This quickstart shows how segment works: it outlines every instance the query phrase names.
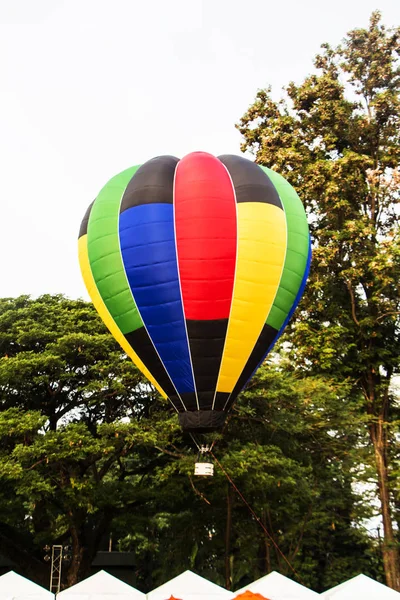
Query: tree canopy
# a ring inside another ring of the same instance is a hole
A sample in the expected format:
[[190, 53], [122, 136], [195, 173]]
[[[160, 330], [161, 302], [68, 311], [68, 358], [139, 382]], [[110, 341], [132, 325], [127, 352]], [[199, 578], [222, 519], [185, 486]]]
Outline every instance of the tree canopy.
[[351, 385], [320, 375], [303, 378], [292, 374], [283, 358], [264, 365], [234, 408], [222, 436], [218, 436], [214, 449], [216, 457], [268, 531], [267, 536], [220, 469], [210, 481], [193, 477], [195, 453], [192, 442], [181, 435], [174, 410], [154, 392], [108, 334], [90, 304], [53, 295], [34, 299], [24, 297], [0, 301], [0, 407], [0, 552], [14, 560], [25, 575], [46, 584], [49, 571], [43, 561], [43, 545], [50, 543], [71, 544], [71, 562], [64, 567], [65, 584], [71, 584], [88, 575], [93, 559], [103, 540], [112, 531], [115, 548], [134, 552], [137, 587], [146, 591], [188, 568], [234, 590], [275, 568], [321, 591], [362, 570], [379, 579], [381, 564], [374, 556], [377, 543], [362, 526], [370, 514], [353, 485], [352, 469], [358, 460], [364, 436], [359, 420], [359, 398], [351, 396]]
[[397, 407], [391, 384], [399, 369], [400, 259], [399, 217], [400, 101], [400, 29], [385, 29], [378, 11], [371, 15], [369, 28], [352, 30], [337, 49], [325, 44], [314, 60], [315, 72], [299, 84], [289, 83], [284, 98], [278, 101], [273, 98], [270, 89], [259, 90], [254, 102], [240, 120], [238, 127], [243, 136], [242, 149], [253, 152], [257, 162], [276, 169], [290, 180], [307, 206], [313, 239], [313, 260], [310, 279], [291, 338], [293, 365], [312, 374], [332, 374], [351, 383], [355, 392], [363, 395], [363, 412], [373, 448], [385, 538], [383, 553], [387, 584], [400, 590], [400, 564], [393, 517], [394, 490], [390, 482], [393, 474], [389, 445], [397, 446]]

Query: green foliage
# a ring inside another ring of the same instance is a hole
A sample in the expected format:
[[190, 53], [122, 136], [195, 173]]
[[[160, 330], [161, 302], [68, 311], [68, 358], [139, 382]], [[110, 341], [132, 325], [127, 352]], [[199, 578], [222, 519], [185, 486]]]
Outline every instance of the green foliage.
[[370, 515], [356, 494], [350, 472], [359, 459], [364, 440], [358, 416], [359, 405], [348, 384], [320, 376], [303, 378], [293, 375], [285, 362], [276, 360], [262, 368], [234, 408], [222, 436], [218, 434], [214, 450], [218, 460], [272, 535], [270, 540], [218, 467], [212, 480], [193, 477], [195, 456], [192, 441], [181, 436], [175, 413], [150, 388], [105, 331], [91, 305], [57, 296], [32, 300], [27, 297], [0, 301], [0, 346], [4, 355], [0, 360], [0, 551], [14, 560], [25, 575], [46, 584], [48, 577], [41, 549], [46, 543], [71, 543], [73, 559], [64, 572], [68, 585], [87, 575], [93, 557], [111, 531], [116, 548], [135, 552], [136, 585], [145, 592], [189, 567], [219, 584], [239, 587], [273, 569], [295, 576], [273, 543], [277, 544], [306, 584], [317, 589], [326, 588], [361, 570], [379, 576], [380, 564], [371, 559], [375, 544], [357, 524]]
[[239, 122], [238, 127], [244, 138], [242, 149], [253, 151], [258, 162], [280, 171], [296, 188], [307, 207], [313, 239], [313, 259], [310, 279], [301, 307], [298, 320], [291, 328], [291, 366], [311, 374], [325, 374], [350, 383], [354, 393], [363, 395], [363, 418], [368, 427], [373, 448], [385, 535], [383, 554], [388, 585], [400, 590], [400, 569], [391, 514], [393, 494], [389, 447], [389, 439], [398, 453], [396, 404], [391, 389], [392, 379], [399, 371], [400, 329], [400, 297], [398, 283], [400, 279], [399, 195], [400, 183], [400, 28], [388, 30], [382, 25], [379, 12], [371, 15], [369, 28], [352, 30], [337, 49], [325, 44], [314, 62], [316, 71], [299, 84], [291, 83], [286, 87], [286, 98], [278, 102], [273, 100], [269, 89], [259, 91], [255, 101]]
[[243, 150], [253, 150], [258, 162], [276, 169], [287, 177], [296, 188], [308, 208], [314, 242], [312, 271], [300, 317], [301, 325], [296, 328], [296, 358], [303, 368], [335, 373], [339, 370], [362, 380], [368, 396], [368, 378], [373, 368], [378, 382], [387, 385], [387, 381], [398, 368], [399, 344], [399, 314], [400, 302], [398, 290], [400, 267], [398, 224], [400, 137], [400, 122], [399, 29], [388, 33], [379, 22], [379, 13], [373, 13], [369, 30], [357, 30], [350, 32], [343, 45], [335, 50], [326, 45], [315, 60], [317, 74], [309, 75], [301, 85], [290, 83], [287, 89], [287, 101], [273, 102], [268, 90], [259, 91], [255, 102], [242, 118], [238, 127], [244, 137]]
[[0, 309], [0, 351], [4, 357], [0, 364], [0, 387], [4, 406], [20, 406], [36, 409], [36, 400], [49, 419], [48, 427], [54, 429], [66, 414], [70, 418], [83, 419], [88, 425], [102, 421], [108, 422], [133, 413], [138, 416], [145, 411], [142, 400], [155, 392], [146, 386], [140, 385], [141, 377], [130, 360], [126, 360], [119, 347], [105, 329], [92, 307], [82, 301], [68, 301], [60, 297], [45, 296], [34, 301], [22, 297], [16, 301], [4, 300]]
[[[173, 439], [178, 429], [176, 422], [171, 422], [172, 412], [166, 404], [155, 405], [156, 395], [105, 330], [92, 306], [82, 301], [72, 301], [59, 296], [45, 296], [33, 301], [28, 297], [0, 301], [0, 346], [3, 356], [0, 360], [0, 445], [1, 463], [0, 514], [4, 535], [0, 535], [0, 549], [17, 561], [28, 536], [33, 557], [39, 560], [43, 543], [72, 541], [73, 557], [67, 574], [70, 582], [86, 574], [103, 535], [107, 532], [114, 517], [145, 501], [137, 488], [149, 464], [163, 462], [165, 455], [155, 449], [156, 443]], [[46, 577], [26, 556], [26, 572], [35, 578]], [[10, 536], [14, 541], [10, 550]]]
[[[346, 402], [348, 386], [318, 378], [297, 379], [284, 368], [272, 364], [261, 368], [251, 385], [236, 404], [222, 435], [218, 437], [215, 447], [216, 457], [251, 507], [261, 519], [274, 541], [268, 537], [240, 498], [227, 484], [226, 476], [217, 465], [213, 479], [192, 478], [193, 458], [187, 455], [175, 456], [173, 462], [156, 470], [152, 498], [145, 516], [130, 515], [128, 528], [125, 517], [114, 523], [114, 529], [119, 531], [121, 549], [134, 551], [137, 557], [140, 582], [144, 589], [151, 587], [146, 564], [151, 564], [153, 585], [179, 573], [185, 568], [191, 568], [221, 585], [228, 582], [234, 590], [274, 569], [296, 578], [276, 547], [275, 542], [304, 582], [314, 589], [322, 590], [358, 573], [360, 569], [376, 577], [380, 576], [381, 564], [370, 558], [374, 555], [375, 542], [359, 524], [371, 515], [353, 488], [350, 469], [360, 457], [362, 429], [357, 417], [358, 403]], [[227, 514], [227, 502], [231, 504], [231, 520]], [[227, 527], [231, 531], [227, 545]]]

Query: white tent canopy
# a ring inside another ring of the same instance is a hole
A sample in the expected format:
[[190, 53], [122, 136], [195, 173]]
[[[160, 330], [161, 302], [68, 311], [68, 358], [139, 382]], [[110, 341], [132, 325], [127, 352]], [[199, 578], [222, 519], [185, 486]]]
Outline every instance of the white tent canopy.
[[232, 593], [192, 572], [188, 570], [178, 576], [165, 583], [147, 594], [147, 600], [167, 600], [172, 596], [177, 599], [182, 600], [228, 600], [233, 597]]
[[324, 600], [354, 600], [358, 599], [363, 600], [400, 600], [400, 593], [362, 574], [361, 574], [343, 583], [332, 588], [321, 595]]
[[64, 600], [145, 600], [145, 594], [139, 591], [106, 572], [102, 570], [77, 584], [61, 592], [57, 595], [57, 599]]
[[270, 600], [315, 600], [321, 596], [315, 592], [284, 576], [275, 571], [274, 571], [235, 592], [235, 596], [245, 592], [247, 589], [253, 593], [258, 593]]
[[44, 588], [16, 573], [13, 570], [0, 577], [0, 600], [54, 600], [54, 594]]

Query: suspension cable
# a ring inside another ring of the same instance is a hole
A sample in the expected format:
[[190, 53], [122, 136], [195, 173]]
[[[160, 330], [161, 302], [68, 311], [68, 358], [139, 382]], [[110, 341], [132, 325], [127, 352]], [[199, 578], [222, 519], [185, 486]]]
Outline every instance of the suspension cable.
[[192, 439], [192, 440], [196, 446], [199, 452], [201, 451], [201, 448], [194, 435], [190, 431], [189, 434]]
[[275, 541], [273, 537], [269, 532], [264, 524], [255, 512], [246, 499], [240, 491], [230, 476], [221, 464], [212, 451], [210, 453], [214, 460], [217, 465], [223, 473], [242, 501], [246, 506], [255, 519], [274, 546], [291, 570], [301, 584], [304, 585], [301, 577], [284, 554], [278, 545]]

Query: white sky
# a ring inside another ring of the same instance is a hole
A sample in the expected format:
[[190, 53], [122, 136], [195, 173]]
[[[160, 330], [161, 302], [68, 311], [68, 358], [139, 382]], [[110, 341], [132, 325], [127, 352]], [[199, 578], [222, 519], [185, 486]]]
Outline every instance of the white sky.
[[[254, 98], [257, 89], [271, 84], [276, 95], [289, 80], [300, 81], [312, 68], [312, 59], [322, 42], [338, 43], [349, 29], [367, 26], [370, 14], [377, 6], [377, 0], [338, 0], [331, 2], [316, 0], [140, 0], [0, 0], [0, 297], [23, 294], [64, 293], [71, 297], [86, 296], [77, 261], [77, 232], [86, 208], [109, 178], [121, 170], [163, 153], [181, 156], [193, 150], [204, 150], [213, 153], [239, 153], [240, 137], [234, 126]], [[395, 0], [378, 0], [385, 22], [388, 26], [400, 25], [400, 3]]]

